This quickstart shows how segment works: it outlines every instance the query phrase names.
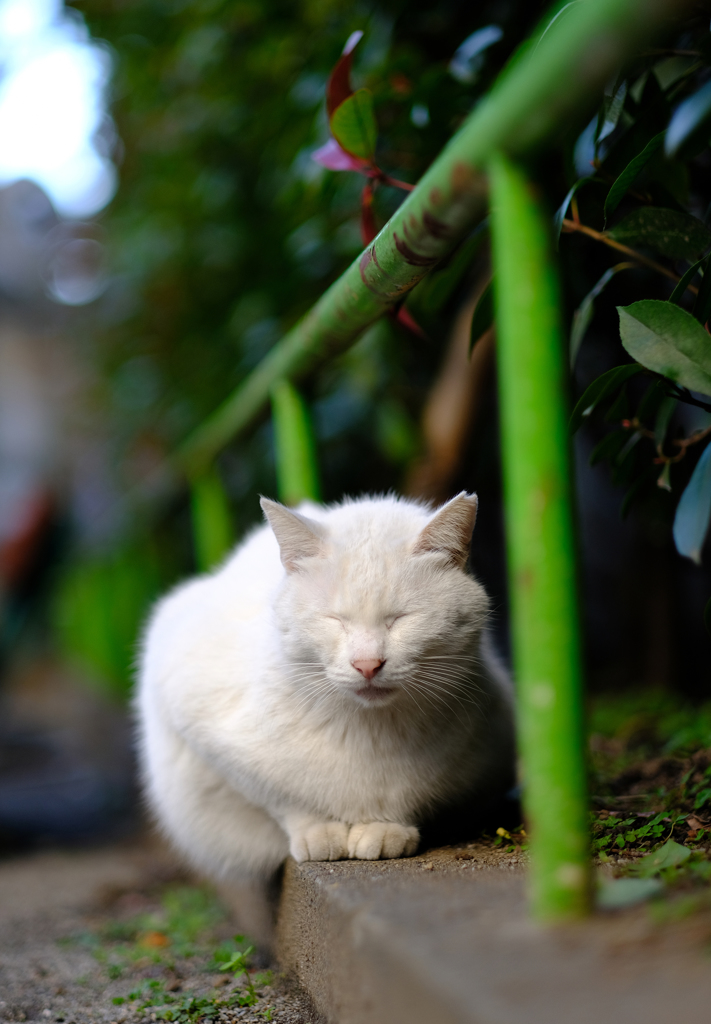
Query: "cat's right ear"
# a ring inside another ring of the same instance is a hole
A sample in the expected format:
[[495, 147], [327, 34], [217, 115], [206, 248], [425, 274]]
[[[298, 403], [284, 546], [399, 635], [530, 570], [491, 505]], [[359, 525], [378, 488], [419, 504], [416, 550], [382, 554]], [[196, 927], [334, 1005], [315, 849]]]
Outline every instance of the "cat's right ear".
[[282, 564], [289, 573], [296, 572], [302, 559], [317, 557], [323, 553], [325, 535], [325, 531], [322, 525], [269, 499], [260, 497], [260, 505], [274, 533], [279, 545]]

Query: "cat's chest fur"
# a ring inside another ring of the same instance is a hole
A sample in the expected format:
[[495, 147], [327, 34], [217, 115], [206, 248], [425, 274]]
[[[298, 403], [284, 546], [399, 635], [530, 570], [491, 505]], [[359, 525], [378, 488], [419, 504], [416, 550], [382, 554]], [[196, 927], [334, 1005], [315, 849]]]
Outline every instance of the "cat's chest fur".
[[264, 715], [259, 738], [248, 726], [249, 713], [240, 729], [245, 767], [251, 767], [263, 786], [263, 800], [294, 802], [314, 811], [350, 822], [375, 819], [394, 820], [421, 816], [423, 812], [461, 786], [462, 776], [475, 774], [476, 760], [472, 731], [456, 721], [435, 724], [440, 728], [420, 727], [409, 732], [393, 715], [376, 718], [368, 709], [349, 716], [330, 715], [311, 706], [298, 712], [298, 700], [287, 699]]
[[[254, 624], [233, 622], [230, 631], [226, 621], [221, 629], [204, 630], [204, 652], [194, 651], [166, 678], [165, 701], [174, 726], [216, 770], [235, 779], [249, 799], [275, 813], [290, 805], [350, 822], [380, 818], [390, 820], [415, 817], [458, 790], [477, 771], [478, 753], [475, 741], [479, 730], [466, 703], [458, 703], [455, 712], [435, 707], [431, 720], [401, 721], [397, 708], [385, 713], [369, 708], [344, 708], [339, 702], [322, 704], [308, 684], [296, 688], [283, 661], [272, 657], [272, 646], [279, 641], [273, 635], [259, 636]], [[248, 659], [244, 655], [245, 645], [251, 640], [253, 647]], [[222, 644], [222, 657], [214, 655]]]

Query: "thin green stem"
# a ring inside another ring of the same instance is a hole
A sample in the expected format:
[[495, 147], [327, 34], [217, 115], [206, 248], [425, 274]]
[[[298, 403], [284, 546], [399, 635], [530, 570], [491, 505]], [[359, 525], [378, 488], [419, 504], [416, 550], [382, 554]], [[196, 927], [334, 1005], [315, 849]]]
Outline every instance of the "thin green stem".
[[228, 500], [217, 468], [213, 466], [205, 472], [191, 481], [191, 497], [192, 529], [196, 563], [199, 569], [206, 572], [215, 567], [225, 556], [234, 542], [234, 534]]
[[306, 499], [320, 501], [320, 486], [314, 436], [307, 407], [298, 391], [287, 380], [281, 380], [274, 385], [271, 392], [276, 467], [279, 498], [285, 505], [294, 506]]
[[552, 264], [546, 221], [521, 170], [501, 154], [490, 162], [492, 213], [491, 217], [504, 484], [519, 741], [531, 854], [530, 883], [533, 914], [541, 919], [552, 920], [584, 914], [589, 908], [590, 884], [575, 555], [564, 388], [564, 348], [560, 323], [558, 288]]

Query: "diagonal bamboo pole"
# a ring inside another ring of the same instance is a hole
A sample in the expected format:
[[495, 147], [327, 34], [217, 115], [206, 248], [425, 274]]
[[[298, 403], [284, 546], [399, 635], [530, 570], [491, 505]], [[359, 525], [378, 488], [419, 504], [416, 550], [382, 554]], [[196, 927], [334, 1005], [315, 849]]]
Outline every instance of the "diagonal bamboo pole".
[[532, 149], [573, 117], [580, 107], [595, 99], [625, 57], [663, 27], [665, 20], [689, 6], [685, 0], [580, 0], [554, 13], [548, 26], [519, 50], [485, 99], [475, 109], [370, 246], [362, 254], [224, 402], [181, 446], [172, 460], [176, 468], [192, 477], [201, 475], [222, 447], [254, 422], [268, 403], [271, 388], [280, 377], [296, 380], [353, 344], [364, 330], [407, 294], [432, 267], [448, 254], [485, 211], [486, 185], [481, 170], [497, 150], [516, 155]]

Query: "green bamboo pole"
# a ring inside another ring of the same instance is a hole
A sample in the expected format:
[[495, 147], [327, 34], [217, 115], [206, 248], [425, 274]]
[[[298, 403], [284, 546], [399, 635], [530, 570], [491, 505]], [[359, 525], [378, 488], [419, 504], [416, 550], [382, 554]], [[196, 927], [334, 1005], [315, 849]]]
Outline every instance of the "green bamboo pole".
[[370, 246], [361, 255], [223, 403], [184, 443], [173, 459], [178, 469], [190, 476], [202, 473], [225, 444], [254, 422], [266, 406], [272, 386], [280, 377], [297, 381], [316, 366], [351, 346], [365, 329], [401, 299], [451, 250], [484, 213], [487, 186], [481, 171], [496, 151], [518, 154], [531, 149], [562, 126], [568, 125], [580, 107], [596, 101], [605, 83], [629, 53], [644, 43], [671, 15], [689, 6], [687, 0], [578, 0], [559, 11], [560, 3], [551, 10], [552, 23], [525, 45], [499, 77], [491, 92], [475, 109]]
[[530, 885], [533, 914], [541, 919], [557, 919], [584, 914], [590, 908], [590, 872], [574, 537], [564, 393], [565, 360], [556, 277], [553, 269], [545, 216], [537, 205], [521, 171], [502, 155], [490, 163], [492, 253], [494, 270], [498, 371], [513, 644], [524, 805], [530, 829]]
[[289, 381], [281, 380], [276, 383], [271, 391], [275, 454], [279, 500], [289, 506], [294, 506], [306, 499], [320, 501], [320, 486], [314, 436], [307, 408], [301, 396]]
[[200, 571], [206, 572], [213, 568], [222, 560], [234, 543], [234, 535], [228, 500], [216, 466], [212, 466], [205, 472], [191, 480], [191, 499], [192, 529], [196, 563]]

